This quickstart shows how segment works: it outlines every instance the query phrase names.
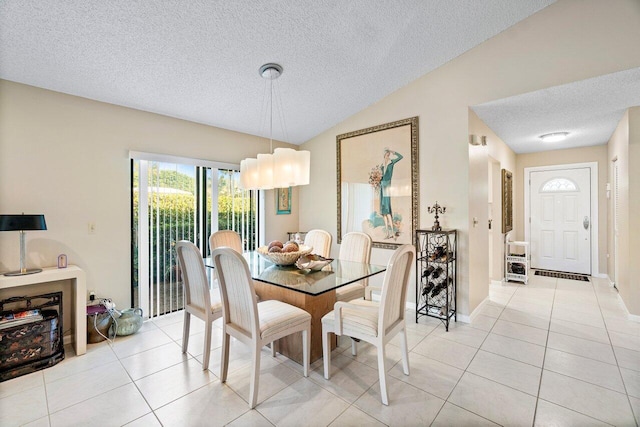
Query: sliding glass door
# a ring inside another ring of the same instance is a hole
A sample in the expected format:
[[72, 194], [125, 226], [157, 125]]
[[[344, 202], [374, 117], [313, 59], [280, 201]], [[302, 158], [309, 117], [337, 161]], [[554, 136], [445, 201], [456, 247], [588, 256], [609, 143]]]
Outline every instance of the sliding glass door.
[[197, 164], [203, 162], [194, 160], [192, 165], [183, 159], [178, 163], [167, 161], [172, 159], [155, 160], [142, 158], [132, 158], [132, 299], [134, 306], [141, 307], [147, 317], [153, 317], [182, 309], [184, 305], [183, 285], [174, 248], [177, 241], [188, 240], [196, 244], [205, 256], [210, 256], [208, 240], [211, 233], [220, 230], [235, 230], [242, 236], [245, 250], [255, 250], [257, 239], [257, 198], [254, 192], [238, 189], [239, 172], [234, 168]]

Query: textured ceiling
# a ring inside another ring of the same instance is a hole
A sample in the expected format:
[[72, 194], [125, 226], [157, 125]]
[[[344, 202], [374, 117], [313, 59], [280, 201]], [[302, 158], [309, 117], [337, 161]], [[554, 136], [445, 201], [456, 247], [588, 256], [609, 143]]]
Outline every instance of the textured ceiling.
[[555, 0], [332, 0], [237, 0], [231, 1], [181, 0], [0, 0], [0, 78], [70, 94], [256, 135], [269, 136], [266, 122], [265, 81], [258, 76], [258, 68], [266, 62], [276, 62], [284, 66], [284, 74], [276, 82], [284, 119], [274, 124], [274, 138], [298, 144], [304, 142], [550, 4]]
[[[599, 145], [607, 143], [627, 108], [640, 105], [640, 68], [636, 68], [512, 97], [487, 103], [472, 107], [478, 116], [508, 145], [517, 153], [528, 153], [541, 151]], [[554, 143], [542, 142], [539, 135], [563, 131], [570, 132], [566, 140]]]

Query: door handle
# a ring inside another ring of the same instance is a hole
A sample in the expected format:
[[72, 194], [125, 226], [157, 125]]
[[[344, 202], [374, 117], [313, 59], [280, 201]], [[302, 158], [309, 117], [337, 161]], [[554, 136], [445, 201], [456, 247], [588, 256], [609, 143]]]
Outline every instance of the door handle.
[[583, 220], [583, 226], [586, 231], [589, 227], [590, 223], [589, 217], [587, 216], [585, 216]]

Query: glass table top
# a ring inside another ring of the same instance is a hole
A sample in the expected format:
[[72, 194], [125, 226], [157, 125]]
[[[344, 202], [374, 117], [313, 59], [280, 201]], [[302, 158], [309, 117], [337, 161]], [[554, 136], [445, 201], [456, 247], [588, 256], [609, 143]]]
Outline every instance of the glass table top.
[[[386, 266], [346, 261], [342, 261], [335, 259], [320, 271], [300, 270], [295, 265], [285, 266], [278, 266], [262, 257], [255, 251], [243, 253], [243, 257], [247, 260], [253, 279], [259, 281], [311, 295], [319, 295], [325, 292], [347, 285], [386, 271]], [[205, 258], [204, 262], [207, 267], [214, 268], [212, 258]]]

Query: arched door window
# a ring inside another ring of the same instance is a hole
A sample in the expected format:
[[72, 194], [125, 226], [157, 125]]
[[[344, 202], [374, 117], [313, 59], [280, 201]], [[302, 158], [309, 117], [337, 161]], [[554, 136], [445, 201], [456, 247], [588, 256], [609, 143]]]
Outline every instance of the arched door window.
[[540, 192], [550, 193], [553, 192], [570, 192], [579, 191], [577, 184], [573, 181], [569, 179], [565, 178], [554, 178], [549, 180], [542, 185]]

